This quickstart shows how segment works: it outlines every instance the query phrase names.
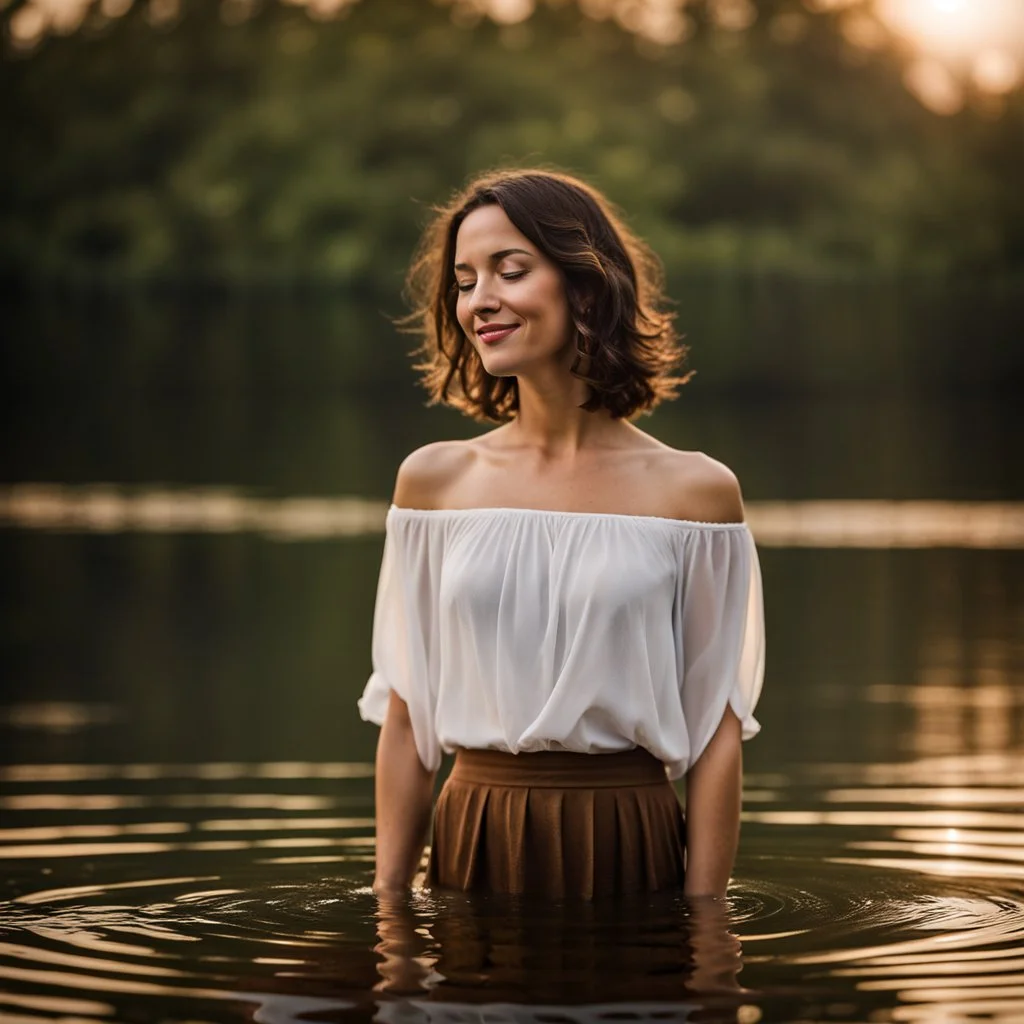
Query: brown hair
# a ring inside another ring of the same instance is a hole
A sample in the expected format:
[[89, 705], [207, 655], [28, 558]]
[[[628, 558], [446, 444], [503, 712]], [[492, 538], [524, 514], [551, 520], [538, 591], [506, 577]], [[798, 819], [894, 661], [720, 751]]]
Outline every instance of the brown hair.
[[457, 231], [468, 213], [485, 205], [498, 205], [516, 228], [561, 270], [578, 353], [570, 372], [590, 386], [591, 394], [582, 407], [590, 411], [605, 409], [616, 419], [651, 410], [663, 399], [672, 398], [691, 375], [671, 376], [686, 356], [665, 306], [660, 263], [651, 251], [626, 228], [609, 203], [596, 190], [566, 174], [534, 170], [502, 170], [479, 177], [447, 205], [438, 209], [425, 231], [406, 283], [413, 312], [402, 322], [422, 337], [417, 366], [433, 403], [444, 402], [480, 420], [511, 421], [518, 408], [518, 386], [515, 377], [495, 377], [486, 372], [477, 353], [456, 319], [458, 292], [453, 266]]

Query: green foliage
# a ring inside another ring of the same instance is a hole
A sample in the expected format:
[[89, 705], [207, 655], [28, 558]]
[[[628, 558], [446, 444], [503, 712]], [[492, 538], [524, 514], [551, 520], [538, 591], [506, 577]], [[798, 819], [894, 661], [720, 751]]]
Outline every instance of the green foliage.
[[[1021, 95], [1014, 95], [999, 118], [970, 111], [945, 119], [925, 111], [903, 88], [896, 54], [852, 54], [831, 15], [808, 15], [797, 0], [763, 2], [758, 21], [746, 31], [727, 31], [702, 21], [694, 38], [667, 48], [638, 40], [613, 22], [586, 18], [573, 3], [544, 6], [521, 25], [459, 24], [448, 8], [415, 0], [361, 0], [335, 21], [316, 22], [298, 7], [267, 1], [240, 25], [226, 25], [212, 0], [187, 0], [175, 25], [154, 29], [140, 3], [120, 19], [47, 40], [29, 57], [6, 56], [0, 71], [7, 145], [0, 176], [0, 271], [10, 275], [88, 283], [144, 281], [335, 285], [394, 298], [429, 204], [443, 200], [472, 173], [500, 164], [545, 164], [576, 170], [608, 192], [663, 257], [671, 276], [695, 270], [894, 271], [1001, 270], [1024, 263], [1024, 201], [1017, 183], [1024, 160]], [[786, 44], [767, 29], [778, 13], [805, 19], [805, 33]]]

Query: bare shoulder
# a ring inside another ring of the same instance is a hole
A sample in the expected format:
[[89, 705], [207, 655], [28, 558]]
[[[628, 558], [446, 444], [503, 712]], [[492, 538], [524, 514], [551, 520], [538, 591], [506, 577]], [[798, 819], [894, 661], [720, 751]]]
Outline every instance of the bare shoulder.
[[429, 444], [415, 450], [404, 459], [398, 470], [393, 498], [394, 504], [404, 508], [417, 509], [431, 509], [444, 508], [444, 495], [476, 459], [475, 447], [469, 441], [443, 441]]
[[731, 469], [723, 463], [701, 452], [670, 450], [664, 456], [664, 478], [668, 497], [677, 518], [708, 523], [744, 522], [744, 512], [741, 488], [738, 479]]

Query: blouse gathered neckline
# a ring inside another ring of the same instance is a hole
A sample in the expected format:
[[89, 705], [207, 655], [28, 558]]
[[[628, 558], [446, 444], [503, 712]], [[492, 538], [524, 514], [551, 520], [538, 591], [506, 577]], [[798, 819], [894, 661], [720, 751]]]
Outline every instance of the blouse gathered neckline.
[[545, 509], [509, 506], [489, 506], [449, 509], [425, 509], [404, 507], [392, 503], [388, 511], [403, 515], [442, 516], [448, 515], [461, 516], [476, 514], [501, 513], [559, 517], [564, 519], [577, 518], [583, 519], [649, 522], [690, 529], [716, 529], [729, 530], [748, 529], [747, 521], [719, 522], [682, 519], [663, 516], [622, 513]]

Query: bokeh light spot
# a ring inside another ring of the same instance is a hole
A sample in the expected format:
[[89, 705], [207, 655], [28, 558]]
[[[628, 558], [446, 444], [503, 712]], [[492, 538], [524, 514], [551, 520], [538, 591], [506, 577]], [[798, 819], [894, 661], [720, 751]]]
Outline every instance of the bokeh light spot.
[[492, 20], [503, 25], [515, 25], [528, 19], [534, 12], [535, 5], [533, 0], [490, 0], [487, 11]]
[[949, 116], [961, 110], [964, 104], [964, 96], [962, 87], [951, 71], [941, 62], [932, 58], [920, 58], [909, 65], [903, 76], [906, 87], [925, 107], [940, 115]]
[[1004, 50], [991, 49], [981, 52], [973, 63], [972, 78], [978, 89], [984, 92], [1000, 95], [1010, 92], [1021, 83], [1022, 73], [1020, 62]]
[[656, 105], [659, 112], [665, 119], [673, 123], [682, 124], [692, 119], [697, 110], [697, 102], [691, 93], [679, 86], [675, 86], [664, 90], [657, 96]]

